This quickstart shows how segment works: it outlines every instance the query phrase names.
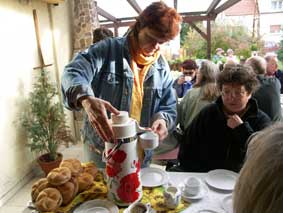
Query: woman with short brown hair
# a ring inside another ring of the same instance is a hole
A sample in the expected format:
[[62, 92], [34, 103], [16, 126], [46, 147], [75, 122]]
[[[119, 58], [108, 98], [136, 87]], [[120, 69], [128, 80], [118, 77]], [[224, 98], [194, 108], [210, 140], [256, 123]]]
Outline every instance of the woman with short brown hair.
[[226, 169], [238, 172], [242, 166], [246, 150], [246, 143], [249, 136], [255, 132], [263, 129], [269, 125], [270, 119], [267, 115], [258, 108], [255, 100], [251, 96], [258, 86], [258, 82], [255, 74], [249, 66], [235, 65], [225, 66], [223, 71], [218, 75], [217, 82], [221, 95], [215, 102], [203, 108], [197, 116], [193, 120], [185, 132], [185, 136], [181, 143], [178, 157], [181, 169], [185, 171], [196, 172], [207, 172], [214, 169]]
[[[176, 100], [172, 86], [173, 82], [168, 64], [164, 57], [160, 53], [160, 45], [172, 39], [179, 33], [180, 29], [181, 16], [177, 13], [175, 9], [168, 6], [162, 2], [155, 2], [148, 6], [138, 17], [136, 22], [124, 38], [108, 38], [91, 46], [86, 50], [76, 55], [74, 59], [65, 68], [62, 78], [62, 92], [65, 106], [69, 109], [74, 110], [79, 110], [84, 109], [87, 115], [84, 121], [84, 127], [82, 131], [86, 154], [85, 161], [94, 161], [100, 167], [105, 167], [105, 163], [101, 159], [105, 141], [113, 141], [114, 135], [110, 122], [108, 119], [110, 113], [119, 114], [119, 110], [128, 111], [131, 117], [138, 121], [141, 126], [150, 127], [159, 137], [161, 141], [168, 135], [168, 131], [174, 129], [176, 116]], [[142, 164], [144, 167], [149, 165], [152, 155], [152, 151], [146, 151]]]

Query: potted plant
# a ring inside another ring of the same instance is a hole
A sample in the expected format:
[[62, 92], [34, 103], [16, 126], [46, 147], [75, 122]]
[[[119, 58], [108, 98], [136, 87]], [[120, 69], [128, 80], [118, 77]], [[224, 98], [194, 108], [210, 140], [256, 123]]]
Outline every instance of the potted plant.
[[33, 91], [29, 95], [27, 102], [27, 109], [23, 111], [20, 117], [20, 122], [26, 131], [28, 139], [29, 139], [27, 144], [30, 148], [31, 151], [40, 154], [37, 160], [46, 175], [54, 168], [58, 167], [62, 159], [62, 154], [58, 153], [59, 144], [67, 146], [71, 143], [74, 143], [69, 127], [65, 124], [65, 116], [62, 105], [59, 101], [58, 93], [56, 88], [57, 87], [51, 84], [46, 70], [42, 69], [33, 86]]

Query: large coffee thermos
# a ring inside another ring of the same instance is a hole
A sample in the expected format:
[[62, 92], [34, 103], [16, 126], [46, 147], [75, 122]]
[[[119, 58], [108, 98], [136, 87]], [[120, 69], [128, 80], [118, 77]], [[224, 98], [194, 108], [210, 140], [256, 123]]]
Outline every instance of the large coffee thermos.
[[[142, 188], [140, 172], [141, 164], [138, 157], [138, 141], [141, 141], [141, 146], [145, 149], [152, 149], [158, 146], [158, 135], [139, 126], [136, 121], [128, 116], [128, 112], [122, 110], [119, 115], [111, 114], [112, 126], [114, 132], [115, 138], [114, 142], [105, 142], [104, 160], [106, 161], [106, 170], [108, 193], [108, 198], [120, 206], [127, 206], [136, 201], [140, 200], [142, 197]], [[141, 140], [137, 140], [139, 136]]]

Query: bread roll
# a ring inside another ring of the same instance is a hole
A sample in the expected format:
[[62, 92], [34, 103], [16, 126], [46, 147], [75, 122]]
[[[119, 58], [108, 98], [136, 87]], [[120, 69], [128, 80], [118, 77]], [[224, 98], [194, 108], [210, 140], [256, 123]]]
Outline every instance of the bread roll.
[[58, 167], [60, 168], [56, 168], [49, 172], [47, 179], [49, 183], [55, 186], [58, 186], [63, 184], [67, 182], [71, 179], [71, 172], [69, 168], [65, 167]]
[[65, 159], [67, 160], [63, 160], [60, 165], [60, 167], [67, 167], [71, 170], [72, 176], [77, 176], [82, 170], [81, 162], [77, 159]]
[[39, 193], [44, 189], [50, 187], [50, 185], [47, 179], [48, 178], [42, 178], [38, 180], [32, 185], [32, 190], [31, 194], [32, 202], [36, 202], [35, 201]]
[[65, 205], [69, 204], [73, 199], [76, 195], [78, 191], [78, 183], [76, 179], [75, 178], [71, 178], [70, 181], [67, 182], [59, 186], [57, 186], [57, 188], [60, 192], [62, 196], [63, 199], [62, 204]]
[[46, 188], [40, 192], [36, 200], [35, 205], [38, 211], [39, 210], [40, 212], [55, 211], [62, 203], [62, 196], [60, 192], [57, 189], [53, 188]]
[[94, 180], [93, 176], [88, 173], [82, 172], [84, 173], [79, 174], [79, 176], [77, 178], [79, 186], [79, 192], [81, 192], [87, 189], [92, 185]]
[[98, 169], [94, 163], [87, 163], [87, 164], [83, 166], [83, 172], [85, 172], [91, 174], [93, 177], [94, 178], [96, 177], [98, 170]]

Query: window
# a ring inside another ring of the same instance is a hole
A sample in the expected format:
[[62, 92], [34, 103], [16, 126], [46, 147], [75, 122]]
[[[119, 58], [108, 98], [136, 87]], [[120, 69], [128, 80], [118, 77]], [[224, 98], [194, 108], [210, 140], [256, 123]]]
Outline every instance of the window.
[[283, 0], [272, 0], [271, 3], [271, 9], [274, 10], [282, 10], [283, 8]]
[[277, 2], [276, 1], [272, 1], [271, 4], [271, 9], [275, 10], [277, 6]]
[[270, 33], [280, 33], [281, 27], [281, 25], [270, 25]]

